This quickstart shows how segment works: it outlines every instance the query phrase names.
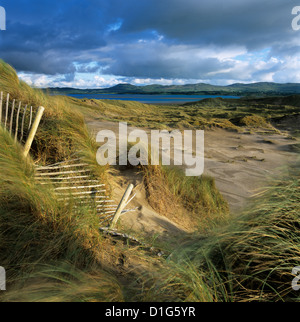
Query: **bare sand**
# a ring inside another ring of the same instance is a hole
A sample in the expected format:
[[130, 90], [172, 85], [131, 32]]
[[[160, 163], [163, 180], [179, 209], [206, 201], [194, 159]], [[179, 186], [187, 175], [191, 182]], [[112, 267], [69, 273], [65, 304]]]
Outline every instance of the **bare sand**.
[[298, 142], [291, 140], [287, 134], [262, 134], [258, 133], [252, 134], [241, 134], [219, 129], [215, 130], [205, 132], [205, 173], [214, 177], [218, 188], [228, 202], [231, 210], [234, 214], [240, 212], [246, 205], [251, 197], [263, 190], [267, 187], [271, 180], [277, 177], [286, 169], [287, 165], [291, 165], [296, 161], [298, 154], [293, 151], [292, 146]]
[[[214, 177], [218, 188], [228, 202], [230, 209], [233, 214], [238, 214], [243, 210], [253, 196], [264, 189], [272, 178], [280, 175], [287, 166], [294, 163], [297, 159], [299, 154], [293, 150], [293, 145], [300, 144], [298, 140], [293, 139], [285, 132], [278, 134], [263, 133], [258, 132], [250, 134], [246, 130], [243, 134], [222, 129], [205, 130], [205, 169], [204, 174]], [[133, 213], [129, 213], [123, 221], [131, 229], [137, 231], [142, 231], [149, 234], [162, 234], [167, 233], [175, 235], [184, 232], [184, 229], [154, 211], [147, 202], [144, 190], [142, 184], [142, 176], [131, 170], [121, 172], [123, 177], [116, 177], [114, 185], [114, 192], [116, 200], [120, 199], [126, 188], [129, 183], [134, 183], [136, 186], [135, 190], [136, 196], [130, 207], [138, 207], [138, 210]], [[92, 134], [96, 135], [99, 130], [113, 130], [118, 138], [118, 123], [88, 119], [87, 124]], [[135, 128], [130, 127], [129, 131]]]

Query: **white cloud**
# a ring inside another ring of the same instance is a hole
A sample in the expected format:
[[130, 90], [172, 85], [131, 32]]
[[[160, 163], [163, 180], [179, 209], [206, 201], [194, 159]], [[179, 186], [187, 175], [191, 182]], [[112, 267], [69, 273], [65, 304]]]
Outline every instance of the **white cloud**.
[[[1, 39], [0, 50], [0, 57], [13, 65], [20, 73], [21, 78], [30, 84], [38, 87], [53, 86], [67, 86], [87, 88], [108, 87], [124, 81], [139, 85], [150, 84], [182, 84], [194, 82], [206, 82], [214, 84], [225, 84], [236, 82], [251, 82], [269, 80], [284, 82], [299, 82], [300, 33], [292, 30], [291, 25], [292, 18], [291, 7], [286, 0], [274, 0], [269, 3], [259, 0], [212, 0], [208, 1], [190, 0], [113, 0], [91, 1], [93, 5], [87, 5], [85, 0], [62, 1], [44, 0], [42, 5], [31, 5], [30, 10], [24, 1], [15, 0], [13, 4], [8, 4], [8, 8], [16, 13], [10, 17], [9, 28]], [[37, 4], [38, 0], [30, 1]]]

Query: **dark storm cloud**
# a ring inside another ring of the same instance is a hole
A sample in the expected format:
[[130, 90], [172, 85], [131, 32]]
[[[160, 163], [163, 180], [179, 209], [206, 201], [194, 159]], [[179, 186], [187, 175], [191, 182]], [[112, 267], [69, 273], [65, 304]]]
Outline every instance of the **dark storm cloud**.
[[33, 72], [51, 75], [56, 74], [74, 73], [76, 70], [72, 62], [69, 55], [58, 56], [62, 54], [60, 50], [59, 54], [55, 51], [46, 52], [32, 51], [27, 51], [21, 52], [16, 50], [14, 51], [1, 53], [1, 58], [5, 61], [9, 63], [18, 71]]
[[209, 44], [214, 43], [220, 45], [243, 44], [250, 48], [256, 48], [263, 45], [275, 43], [289, 36], [291, 29], [291, 11], [293, 6], [297, 5], [297, 1], [293, 0], [271, 0], [267, 1], [255, 0], [211, 0], [207, 1], [199, 0], [138, 0], [140, 1], [130, 0], [124, 1], [118, 0], [116, 6], [118, 14], [124, 19], [123, 29], [124, 33], [137, 33], [147, 30], [154, 29], [169, 38], [186, 43]]
[[62, 1], [50, 1], [46, 0], [40, 1], [33, 0], [27, 1], [16, 0], [12, 2], [3, 1], [7, 14], [7, 31], [0, 34], [0, 54], [3, 59], [10, 63], [19, 70], [50, 74], [63, 73], [68, 73], [76, 70], [73, 66], [74, 61], [85, 52], [106, 45], [103, 35], [107, 24], [105, 17], [106, 6], [99, 6], [99, 1], [70, 0]]
[[[269, 56], [285, 56], [297, 54], [295, 41], [299, 43], [299, 36], [291, 28], [292, 17], [291, 12], [292, 8], [297, 5], [297, 1], [275, 0], [270, 1], [252, 0], [243, 1], [239, 0], [229, 0], [225, 1], [215, 0], [206, 1], [198, 0], [151, 0], [153, 1], [143, 0], [138, 1], [132, 0], [123, 1], [119, 0], [116, 6], [118, 15], [124, 20], [120, 34], [124, 38], [137, 36], [143, 39], [143, 34], [150, 33], [154, 30], [158, 34], [164, 37], [164, 43], [171, 45], [175, 44], [196, 45], [200, 48], [212, 45], [219, 47], [219, 51], [232, 46], [242, 46], [248, 51], [257, 51], [266, 48], [270, 49]], [[165, 59], [161, 47], [157, 54], [153, 53], [152, 58], [149, 62], [147, 53], [151, 53], [153, 44], [149, 43], [148, 47], [144, 45], [144, 55], [146, 59], [142, 61], [138, 58], [143, 53], [136, 51], [136, 56], [133, 50], [130, 55], [123, 52], [106, 71], [128, 76], [137, 75], [141, 76], [142, 70], [145, 70], [143, 77], [157, 77], [158, 67], [162, 72], [163, 77], [179, 77], [177, 71], [181, 72], [182, 77], [202, 78], [207, 76], [206, 71], [214, 72], [217, 66], [223, 69], [227, 63], [206, 58], [195, 60], [191, 56], [189, 62], [177, 58], [177, 64], [181, 64], [179, 69], [174, 59]], [[185, 57], [188, 61], [188, 50]], [[219, 73], [221, 78], [223, 74]]]
[[135, 77], [158, 78], [162, 77], [167, 78], [206, 78], [208, 73], [215, 72], [221, 69], [227, 69], [233, 67], [233, 62], [228, 61], [222, 62], [215, 57], [210, 57], [202, 56], [197, 47], [189, 46], [168, 46], [162, 43], [157, 43], [153, 42], [147, 43], [143, 42], [129, 46], [124, 45], [118, 46], [116, 50], [111, 53], [111, 57], [112, 61], [107, 68], [102, 72], [108, 74], [113, 74], [124, 75], [128, 77]]
[[[291, 0], [225, 0], [125, 0], [66, 0], [62, 1], [36, 0], [3, 0], [1, 5], [5, 7], [7, 12], [7, 31], [0, 33], [0, 57], [10, 63], [19, 71], [47, 74], [93, 73], [100, 71], [107, 74], [113, 74], [128, 77], [173, 78], [208, 78], [219, 72], [220, 78], [225, 75], [238, 77], [238, 72], [231, 72], [237, 62], [223, 58], [217, 52], [239, 48], [249, 52], [269, 48], [269, 56], [285, 57], [298, 54], [294, 51], [299, 49], [299, 34], [291, 30], [292, 8], [297, 5], [297, 1]], [[214, 48], [211, 53], [201, 54], [202, 48]], [[271, 72], [267, 67], [266, 72]], [[67, 79], [73, 78], [67, 75]]]

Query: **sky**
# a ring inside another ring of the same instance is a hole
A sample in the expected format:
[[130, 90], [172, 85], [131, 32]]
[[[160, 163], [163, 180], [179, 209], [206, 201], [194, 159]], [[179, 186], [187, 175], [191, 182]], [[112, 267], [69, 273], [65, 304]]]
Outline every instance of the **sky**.
[[6, 31], [0, 31], [0, 58], [13, 66], [17, 71], [20, 78], [32, 86], [47, 87], [105, 88], [121, 83], [129, 83], [135, 85], [161, 84], [163, 85], [201, 83], [224, 85], [235, 83], [267, 82], [288, 83], [300, 82], [300, 30], [292, 29], [292, 20], [298, 16], [292, 14], [292, 9], [296, 6], [300, 6], [300, 0], [128, 0], [0, 0], [0, 6], [4, 7], [6, 12]]

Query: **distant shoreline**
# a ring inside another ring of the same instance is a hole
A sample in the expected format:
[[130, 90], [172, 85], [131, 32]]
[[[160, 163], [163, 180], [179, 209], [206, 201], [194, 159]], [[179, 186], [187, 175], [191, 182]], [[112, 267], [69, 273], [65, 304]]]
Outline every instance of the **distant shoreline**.
[[240, 96], [218, 95], [186, 95], [180, 94], [174, 95], [161, 95], [163, 94], [158, 95], [140, 94], [67, 94], [69, 93], [64, 94], [50, 94], [53, 95], [63, 95], [74, 98], [79, 99], [84, 99], [107, 100], [114, 100], [129, 101], [133, 101], [145, 104], [154, 104], [158, 105], [175, 104], [182, 104], [196, 102], [204, 99], [213, 98], [218, 98], [237, 99], [241, 98]]
[[53, 94], [74, 95], [80, 94], [89, 95], [148, 95], [152, 96], [159, 95], [170, 95], [175, 96], [180, 95], [191, 96], [195, 95], [222, 96], [235, 96], [240, 97], [244, 96], [251, 97], [281, 96], [296, 95], [300, 95], [300, 83], [287, 83], [283, 84], [277, 83], [260, 82], [258, 83], [249, 83], [251, 84], [238, 83], [225, 86], [207, 84], [203, 83], [180, 85], [154, 85], [156, 84], [141, 86], [137, 86], [129, 84], [121, 84], [108, 88], [99, 89], [95, 88], [91, 89], [87, 88], [84, 89], [68, 87], [60, 88], [62, 87], [42, 88], [43, 91]]

